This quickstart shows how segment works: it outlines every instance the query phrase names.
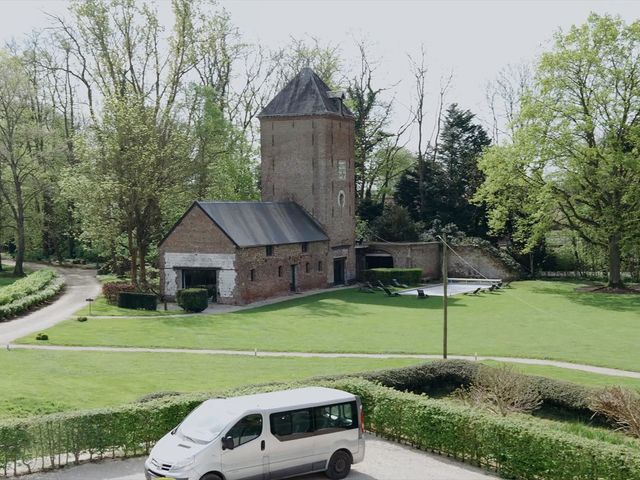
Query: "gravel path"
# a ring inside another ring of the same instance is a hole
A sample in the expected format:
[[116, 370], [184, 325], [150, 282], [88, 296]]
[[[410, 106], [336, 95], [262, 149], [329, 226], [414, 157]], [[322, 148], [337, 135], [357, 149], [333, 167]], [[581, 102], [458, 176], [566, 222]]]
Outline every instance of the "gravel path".
[[[432, 454], [426, 453], [415, 449], [379, 439], [371, 436], [367, 436], [365, 461], [354, 466], [347, 480], [482, 480], [499, 478], [488, 472]], [[65, 469], [60, 471], [21, 477], [25, 480], [144, 480], [143, 468], [144, 458], [126, 460], [111, 460], [96, 464], [89, 464]], [[295, 478], [302, 480], [327, 480], [323, 474], [315, 474]]]
[[[317, 358], [364, 358], [387, 359], [398, 358], [431, 360], [442, 359], [441, 355], [414, 354], [377, 354], [355, 353], [330, 353], [296, 352], [253, 351], [233, 350], [161, 348], [124, 347], [92, 346], [31, 345], [11, 344], [10, 349], [48, 350], [69, 351], [86, 351], [132, 353], [182, 353], [206, 355], [226, 355], [278, 357]], [[558, 361], [538, 359], [494, 356], [475, 356], [449, 355], [448, 359], [474, 360], [478, 361], [489, 360], [512, 363], [555, 367], [617, 377], [635, 378], [640, 379], [640, 372], [623, 370], [589, 365]]]
[[63, 277], [65, 284], [64, 293], [51, 304], [22, 316], [0, 323], [0, 345], [6, 345], [23, 336], [35, 333], [50, 327], [70, 317], [73, 313], [87, 304], [86, 298], [94, 298], [100, 293], [100, 287], [95, 270], [75, 268], [49, 267], [41, 264], [27, 263], [26, 266], [33, 270], [45, 268], [53, 268]]

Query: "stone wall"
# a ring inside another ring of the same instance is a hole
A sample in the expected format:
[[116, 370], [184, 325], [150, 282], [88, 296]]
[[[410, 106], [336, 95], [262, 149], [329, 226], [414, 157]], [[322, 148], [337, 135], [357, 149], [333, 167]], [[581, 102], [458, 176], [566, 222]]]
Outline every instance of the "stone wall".
[[466, 278], [470, 277], [474, 278], [479, 277], [478, 271], [485, 277], [490, 278], [508, 280], [512, 280], [518, 277], [518, 273], [509, 268], [501, 259], [481, 247], [471, 246], [456, 246], [454, 249], [460, 257], [450, 252], [448, 260], [448, 266], [449, 276], [455, 278], [455, 277]]
[[[387, 253], [393, 257], [394, 268], [423, 268], [423, 278], [434, 280], [441, 279], [442, 261], [441, 245], [437, 242], [391, 243], [373, 242], [368, 244], [366, 249], [358, 249], [360, 268], [365, 268], [366, 253], [374, 253], [378, 254]], [[455, 246], [454, 249], [460, 257], [449, 251], [448, 264], [448, 273], [450, 277], [473, 278], [484, 276], [488, 278], [499, 278], [507, 280], [517, 278], [518, 273], [513, 271], [500, 259], [482, 247], [472, 246]]]
[[367, 252], [388, 253], [393, 257], [394, 268], [422, 268], [423, 272], [423, 278], [430, 279], [435, 279], [440, 278], [441, 263], [440, 250], [440, 245], [436, 242], [422, 242], [408, 243], [410, 242], [388, 243], [368, 243], [368, 248], [363, 252], [365, 256]]

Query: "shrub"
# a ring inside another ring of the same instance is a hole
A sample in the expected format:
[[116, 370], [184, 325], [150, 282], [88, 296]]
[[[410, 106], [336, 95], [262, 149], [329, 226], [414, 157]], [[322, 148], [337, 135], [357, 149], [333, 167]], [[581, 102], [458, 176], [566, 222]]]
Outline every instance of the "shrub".
[[34, 272], [22, 278], [7, 286], [0, 289], [0, 305], [6, 305], [38, 292], [42, 290], [50, 284], [56, 278], [56, 274], [53, 270], [47, 269], [43, 269]]
[[[0, 305], [0, 319], [5, 319], [20, 314], [34, 306], [42, 303], [50, 299], [59, 293], [64, 288], [64, 284], [61, 280], [57, 279], [52, 281], [46, 286], [31, 294], [19, 298], [7, 304]], [[4, 287], [3, 290], [10, 287]]]
[[85, 322], [87, 321], [87, 317], [83, 316], [79, 317], [78, 316], [76, 320], [79, 322]]
[[133, 284], [126, 282], [115, 281], [117, 282], [108, 282], [103, 284], [102, 289], [102, 294], [106, 299], [108, 304], [114, 305], [118, 305], [118, 297], [121, 292], [135, 292], [136, 288]]
[[401, 283], [403, 283], [410, 285], [417, 285], [420, 283], [422, 276], [422, 269], [418, 268], [375, 268], [373, 269], [365, 270], [364, 274], [365, 280], [374, 283], [378, 281], [389, 285], [394, 278]]
[[461, 389], [458, 394], [461, 399], [472, 406], [477, 406], [503, 416], [515, 412], [524, 412], [529, 413], [540, 408], [542, 401], [540, 393], [531, 379], [515, 371], [512, 366], [502, 366], [494, 368], [481, 365], [471, 387]]
[[207, 289], [197, 288], [192, 288], [188, 289], [182, 289], [177, 292], [177, 302], [180, 307], [189, 312], [200, 312], [204, 310], [208, 307], [208, 294]]
[[118, 307], [123, 308], [132, 309], [157, 310], [157, 297], [155, 294], [134, 292], [120, 292], [118, 295]]
[[640, 394], [618, 386], [614, 386], [595, 392], [590, 399], [590, 408], [595, 412], [604, 416], [617, 426], [617, 429], [637, 438], [640, 438]]
[[45, 341], [47, 341], [49, 337], [48, 336], [48, 335], [44, 333], [40, 333], [36, 335], [36, 340]]

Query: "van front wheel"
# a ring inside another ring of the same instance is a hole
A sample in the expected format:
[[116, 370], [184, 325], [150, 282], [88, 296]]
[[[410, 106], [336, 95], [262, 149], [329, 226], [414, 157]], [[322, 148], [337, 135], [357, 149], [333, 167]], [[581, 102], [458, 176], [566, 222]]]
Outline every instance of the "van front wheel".
[[339, 480], [345, 478], [349, 474], [351, 467], [351, 460], [350, 455], [346, 452], [341, 450], [334, 453], [329, 461], [328, 467], [325, 472], [327, 476], [332, 480]]

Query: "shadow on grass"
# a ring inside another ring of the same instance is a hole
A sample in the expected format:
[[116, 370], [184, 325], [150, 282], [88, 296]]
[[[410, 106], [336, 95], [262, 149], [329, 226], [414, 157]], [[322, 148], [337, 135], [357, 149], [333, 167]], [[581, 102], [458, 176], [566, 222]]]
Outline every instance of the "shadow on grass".
[[575, 291], [581, 286], [588, 286], [592, 285], [591, 283], [567, 282], [560, 282], [555, 286], [547, 283], [557, 283], [547, 281], [545, 285], [535, 286], [531, 288], [530, 292], [537, 295], [554, 295], [563, 297], [570, 301], [580, 305], [610, 311], [625, 312], [630, 311], [640, 312], [640, 294], [635, 293], [621, 294], [590, 292], [585, 292]]
[[[353, 289], [349, 290], [330, 291], [316, 295], [294, 299], [252, 309], [243, 310], [229, 314], [235, 316], [252, 315], [275, 312], [283, 312], [290, 309], [295, 309], [302, 315], [307, 314], [317, 316], [345, 316], [366, 314], [359, 306], [363, 305], [375, 307], [396, 307], [400, 309], [417, 309], [438, 310], [442, 308], [442, 297], [430, 297], [426, 299], [419, 299], [415, 296], [404, 296], [390, 297], [382, 292], [366, 293]], [[450, 297], [448, 303], [450, 307], [466, 307], [467, 305], [458, 298]]]

